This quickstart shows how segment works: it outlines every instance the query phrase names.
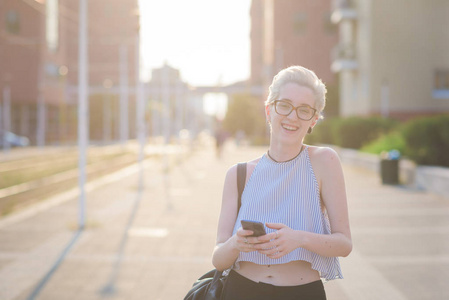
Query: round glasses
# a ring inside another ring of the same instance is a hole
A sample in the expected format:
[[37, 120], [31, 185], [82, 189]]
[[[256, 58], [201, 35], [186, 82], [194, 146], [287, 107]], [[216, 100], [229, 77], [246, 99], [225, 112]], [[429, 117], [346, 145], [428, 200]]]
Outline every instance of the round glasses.
[[294, 110], [296, 111], [296, 114], [298, 118], [302, 120], [307, 121], [311, 120], [316, 113], [317, 110], [307, 105], [301, 105], [296, 107], [284, 100], [274, 100], [274, 105], [276, 113], [280, 115], [287, 116]]

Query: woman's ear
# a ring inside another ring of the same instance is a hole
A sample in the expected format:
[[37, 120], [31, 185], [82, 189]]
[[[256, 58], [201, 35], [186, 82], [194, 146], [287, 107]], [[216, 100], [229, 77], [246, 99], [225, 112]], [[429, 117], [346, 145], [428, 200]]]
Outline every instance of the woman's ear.
[[269, 106], [271, 105], [266, 105], [265, 108], [266, 119], [267, 123], [270, 123], [270, 108]]
[[312, 119], [312, 123], [310, 124], [309, 128], [312, 128], [310, 129], [311, 131], [316, 124], [317, 124], [319, 117], [320, 116], [317, 116]]

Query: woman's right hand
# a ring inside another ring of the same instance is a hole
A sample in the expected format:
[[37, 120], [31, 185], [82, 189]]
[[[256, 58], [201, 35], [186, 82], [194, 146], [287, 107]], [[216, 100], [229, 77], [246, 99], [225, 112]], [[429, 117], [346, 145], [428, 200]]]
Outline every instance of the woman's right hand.
[[257, 238], [258, 237], [248, 237], [253, 234], [253, 231], [249, 230], [244, 230], [244, 229], [240, 227], [237, 231], [235, 237], [235, 247], [241, 252], [250, 252], [255, 251], [254, 246], [256, 244], [260, 243]]

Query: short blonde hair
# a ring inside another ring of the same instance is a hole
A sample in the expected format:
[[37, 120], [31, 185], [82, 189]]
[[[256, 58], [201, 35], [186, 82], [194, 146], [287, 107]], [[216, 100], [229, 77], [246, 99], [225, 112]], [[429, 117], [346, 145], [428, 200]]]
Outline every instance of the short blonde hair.
[[325, 106], [326, 101], [325, 97], [327, 92], [325, 84], [317, 76], [314, 72], [304, 67], [300, 66], [292, 66], [285, 69], [281, 70], [278, 74], [274, 76], [271, 86], [269, 88], [269, 93], [268, 98], [265, 103], [265, 105], [269, 105], [279, 98], [280, 91], [281, 87], [288, 83], [295, 83], [301, 86], [310, 88], [315, 96], [315, 108], [320, 115]]

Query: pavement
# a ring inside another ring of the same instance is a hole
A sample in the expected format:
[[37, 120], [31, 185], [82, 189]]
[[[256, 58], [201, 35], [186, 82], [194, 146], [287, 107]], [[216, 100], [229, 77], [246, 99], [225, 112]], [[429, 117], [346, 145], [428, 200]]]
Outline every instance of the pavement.
[[[234, 164], [260, 156], [267, 149], [263, 147], [236, 146], [228, 142], [220, 159], [216, 156], [212, 143], [206, 141], [191, 152], [173, 153], [165, 159], [148, 158], [142, 168], [132, 166], [94, 182], [89, 182], [86, 194], [86, 227], [78, 230], [79, 212], [77, 190], [69, 191], [10, 216], [0, 219], [0, 300], [45, 299], [78, 299], [181, 300], [197, 277], [212, 269], [211, 256], [214, 245], [223, 184], [227, 169]], [[378, 173], [344, 164], [354, 250], [348, 257], [340, 259], [345, 279], [325, 283], [328, 300], [402, 300], [449, 299], [449, 288], [446, 282], [449, 274], [449, 198], [397, 186], [382, 185]], [[143, 189], [139, 184], [139, 178], [143, 179]]]

